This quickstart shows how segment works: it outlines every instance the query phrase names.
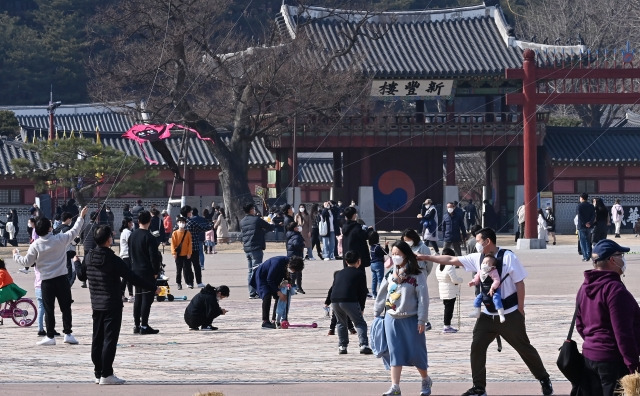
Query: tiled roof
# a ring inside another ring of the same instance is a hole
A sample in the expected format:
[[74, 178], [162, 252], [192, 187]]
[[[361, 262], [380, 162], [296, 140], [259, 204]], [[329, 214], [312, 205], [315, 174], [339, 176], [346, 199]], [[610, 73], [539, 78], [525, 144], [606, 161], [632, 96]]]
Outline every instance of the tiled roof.
[[298, 183], [307, 185], [314, 184], [333, 184], [333, 158], [299, 158], [299, 165]]
[[543, 145], [552, 164], [557, 165], [583, 165], [596, 166], [619, 165], [635, 165], [640, 164], [640, 128], [593, 128], [547, 127]]
[[541, 54], [540, 58], [548, 58], [551, 53], [579, 53], [583, 46], [560, 46], [539, 44], [516, 40], [499, 7], [480, 5], [460, 8], [372, 13], [350, 10], [337, 10], [319, 7], [297, 7], [283, 4], [276, 20], [284, 39], [295, 39], [300, 31], [307, 33], [322, 52], [314, 54], [324, 60], [347, 47], [345, 32], [351, 36], [360, 22], [367, 18], [361, 35], [349, 53], [339, 59], [334, 69], [342, 71], [349, 70], [359, 64], [362, 71], [377, 78], [411, 78], [504, 75], [505, 68], [518, 68], [522, 66], [522, 53], [525, 48], [532, 48]]
[[[144, 159], [145, 155], [139, 145], [134, 141], [121, 137], [134, 123], [133, 117], [120, 113], [106, 111], [102, 112], [91, 112], [79, 114], [56, 114], [55, 122], [58, 127], [57, 135], [60, 139], [65, 132], [68, 137], [72, 129], [77, 138], [81, 130], [83, 137], [95, 140], [96, 136], [95, 130], [98, 125], [102, 143], [131, 155]], [[39, 139], [48, 137], [48, 115], [42, 108], [38, 114], [22, 114], [18, 111], [16, 115], [23, 131], [23, 138], [28, 142], [32, 142], [34, 138]], [[13, 175], [14, 171], [10, 164], [12, 158], [25, 157], [42, 167], [38, 154], [23, 150], [20, 142], [12, 142], [0, 141], [0, 175]], [[207, 143], [195, 138], [190, 138], [187, 162], [187, 166], [206, 167], [216, 167], [220, 165], [207, 146]], [[275, 156], [264, 146], [264, 141], [260, 138], [252, 142], [249, 157], [249, 165], [258, 167], [267, 166], [275, 164]], [[178, 165], [183, 165], [183, 162], [178, 160], [182, 142], [181, 135], [166, 140], [167, 145]], [[149, 143], [144, 143], [144, 149], [150, 159], [157, 160], [160, 166], [166, 166], [166, 162], [162, 158]], [[228, 142], [231, 137], [227, 136], [222, 139]]]

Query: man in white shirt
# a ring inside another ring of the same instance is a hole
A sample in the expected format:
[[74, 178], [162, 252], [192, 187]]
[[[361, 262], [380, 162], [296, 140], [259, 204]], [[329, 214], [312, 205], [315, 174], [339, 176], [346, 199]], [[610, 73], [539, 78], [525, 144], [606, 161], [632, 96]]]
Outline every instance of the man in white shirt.
[[[461, 396], [486, 396], [486, 360], [487, 348], [496, 337], [501, 336], [518, 352], [530, 370], [541, 383], [543, 395], [550, 395], [554, 393], [549, 376], [537, 351], [530, 343], [526, 331], [524, 310], [525, 290], [524, 280], [527, 274], [516, 255], [508, 250], [503, 252], [501, 272], [499, 271], [502, 282], [499, 287], [503, 302], [506, 321], [501, 323], [497, 312], [489, 312], [485, 306], [482, 313], [476, 322], [474, 329], [470, 355], [473, 383], [473, 387]], [[438, 264], [461, 266], [468, 272], [479, 272], [483, 256], [490, 254], [498, 258], [500, 249], [496, 244], [496, 233], [490, 228], [484, 228], [476, 233], [476, 253], [463, 256], [426, 256], [418, 255], [418, 260], [429, 260]]]
[[62, 315], [63, 322], [64, 342], [70, 344], [78, 344], [72, 333], [71, 292], [68, 278], [67, 259], [67, 250], [69, 245], [79, 233], [83, 225], [88, 208], [84, 207], [73, 227], [64, 233], [53, 234], [50, 220], [46, 218], [39, 219], [35, 225], [36, 234], [40, 237], [29, 246], [27, 253], [24, 257], [20, 256], [18, 249], [14, 249], [14, 259], [20, 266], [29, 267], [35, 264], [39, 270], [42, 282], [41, 286], [47, 335], [36, 345], [55, 345], [55, 324], [54, 305], [57, 298]]
[[620, 199], [616, 199], [614, 204], [611, 209], [611, 218], [614, 223], [615, 227], [615, 238], [621, 238], [620, 234], [621, 224], [624, 217], [624, 209], [620, 203]]

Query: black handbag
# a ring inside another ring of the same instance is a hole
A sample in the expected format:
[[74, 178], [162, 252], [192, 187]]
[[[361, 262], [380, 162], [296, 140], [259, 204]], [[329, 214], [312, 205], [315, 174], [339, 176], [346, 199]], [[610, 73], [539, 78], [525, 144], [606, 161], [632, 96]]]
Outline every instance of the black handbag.
[[576, 342], [571, 339], [575, 324], [578, 307], [578, 303], [577, 301], [572, 321], [567, 338], [559, 349], [560, 352], [556, 363], [559, 369], [562, 373], [571, 383], [574, 387], [578, 387], [580, 385], [582, 376], [585, 369], [584, 359], [583, 355], [579, 352]]

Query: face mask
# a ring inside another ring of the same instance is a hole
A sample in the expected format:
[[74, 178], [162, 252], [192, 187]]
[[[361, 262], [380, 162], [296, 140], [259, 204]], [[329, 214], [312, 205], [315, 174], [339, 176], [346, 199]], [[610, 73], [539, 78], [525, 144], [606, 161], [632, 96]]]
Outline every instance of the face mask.
[[187, 225], [183, 222], [179, 222], [178, 225], [179, 229], [185, 229], [183, 228]]
[[430, 206], [432, 205], [428, 204], [423, 205], [426, 207], [424, 208], [428, 208], [426, 209], [430, 208]]
[[622, 258], [623, 264], [621, 268], [622, 274], [624, 274], [626, 270], [627, 265], [626, 264], [626, 259], [623, 255]]
[[404, 262], [404, 258], [402, 256], [398, 255], [392, 255], [392, 260], [395, 265], [400, 265]]
[[484, 245], [480, 242], [477, 242], [475, 246], [478, 253], [483, 253], [484, 249]]
[[452, 213], [454, 210], [454, 208], [447, 208], [448, 213]]
[[485, 273], [489, 273], [491, 270], [492, 268], [493, 267], [485, 263], [482, 263], [481, 266], [481, 271]]
[[410, 246], [408, 247], [412, 247], [414, 244], [414, 243], [411, 239], [410, 241], [405, 241], [405, 243], [406, 243]]
[[302, 226], [301, 228], [300, 226], [295, 229], [299, 232], [303, 231], [302, 230]]
[[305, 208], [299, 208], [299, 212], [304, 213], [305, 212]]

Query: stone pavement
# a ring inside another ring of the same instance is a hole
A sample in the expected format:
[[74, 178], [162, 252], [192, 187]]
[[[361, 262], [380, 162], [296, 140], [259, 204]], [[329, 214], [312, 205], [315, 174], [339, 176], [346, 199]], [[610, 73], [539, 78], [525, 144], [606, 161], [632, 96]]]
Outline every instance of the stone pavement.
[[[337, 394], [365, 395], [380, 394], [389, 387], [389, 375], [377, 358], [358, 354], [357, 337], [353, 336], [349, 355], [337, 356], [337, 336], [327, 336], [329, 321], [322, 308], [334, 271], [343, 267], [339, 261], [307, 261], [302, 283], [307, 294], [293, 297], [289, 319], [295, 323], [318, 323], [317, 329], [264, 330], [260, 328], [261, 300], [248, 300], [246, 284], [247, 263], [238, 243], [222, 247], [217, 255], [206, 255], [206, 269], [203, 273], [204, 282], [214, 285], [227, 284], [231, 289], [231, 296], [220, 304], [230, 312], [213, 322], [220, 330], [212, 332], [189, 332], [182, 318], [187, 301], [153, 303], [149, 324], [161, 330], [159, 335], [132, 335], [132, 304], [125, 303], [122, 332], [114, 366], [117, 375], [128, 380], [127, 387], [99, 387], [92, 384], [93, 375], [90, 357], [91, 333], [91, 314], [88, 289], [81, 289], [78, 281], [72, 287], [74, 334], [81, 344], [73, 346], [59, 342], [56, 346], [35, 347], [37, 327], [21, 328], [6, 318], [0, 329], [3, 353], [0, 386], [1, 394], [54, 394], [77, 395], [89, 393], [112, 394], [123, 391], [133, 395], [144, 394], [187, 395], [208, 391], [222, 391], [225, 395], [276, 394], [318, 395]], [[568, 394], [570, 387], [555, 366], [559, 347], [566, 336], [573, 312], [575, 292], [582, 281], [582, 271], [588, 267], [577, 254], [574, 236], [559, 237], [559, 244], [545, 250], [517, 251], [510, 235], [499, 235], [499, 245], [516, 251], [530, 275], [526, 281], [526, 313], [529, 338], [538, 350], [553, 381], [556, 394]], [[466, 317], [472, 306], [473, 290], [463, 285], [461, 291], [461, 317], [454, 315], [453, 326], [461, 328], [457, 334], [441, 334], [443, 306], [438, 298], [436, 277], [430, 275], [428, 283], [431, 292], [430, 319], [434, 329], [427, 333], [430, 373], [434, 382], [433, 395], [458, 395], [470, 387], [469, 349], [474, 320]], [[497, 352], [494, 342], [488, 352], [488, 391], [490, 395], [540, 395], [540, 387], [519, 357], [505, 342], [503, 352]], [[639, 261], [640, 240], [630, 235], [616, 241], [633, 249], [628, 258], [627, 280], [640, 276]], [[29, 291], [28, 296], [33, 297], [33, 274], [20, 274], [13, 260], [6, 261], [17, 284]], [[405, 368], [401, 385], [406, 394], [419, 394], [419, 376], [415, 370]], [[170, 285], [174, 286], [175, 269], [170, 255], [164, 254]], [[268, 248], [265, 258], [284, 253], [284, 245], [273, 243]], [[171, 293], [192, 298], [199, 289], [178, 291], [174, 287]], [[640, 282], [627, 282], [633, 295], [640, 296]], [[372, 319], [371, 305], [368, 301], [365, 316]], [[57, 310], [57, 330], [62, 331], [60, 314]], [[7, 251], [2, 250], [0, 255], [7, 258]]]

